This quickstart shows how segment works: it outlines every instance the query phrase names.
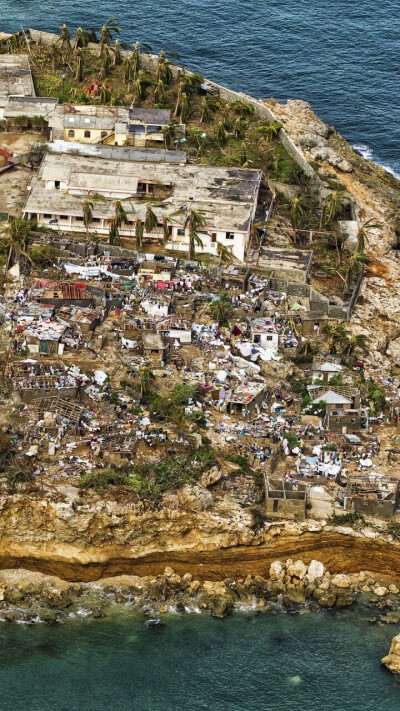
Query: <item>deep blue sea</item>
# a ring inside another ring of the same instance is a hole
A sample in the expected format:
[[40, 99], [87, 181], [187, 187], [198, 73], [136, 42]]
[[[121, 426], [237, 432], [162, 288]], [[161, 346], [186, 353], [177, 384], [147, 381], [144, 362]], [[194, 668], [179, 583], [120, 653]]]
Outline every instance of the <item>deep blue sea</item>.
[[397, 711], [400, 707], [400, 682], [380, 665], [380, 658], [388, 651], [395, 627], [387, 625], [370, 625], [354, 611], [345, 610], [338, 613], [311, 613], [293, 617], [282, 614], [254, 616], [240, 614], [222, 621], [198, 615], [169, 617], [165, 627], [146, 629], [143, 621], [128, 615], [102, 620], [76, 620], [58, 627], [11, 625], [4, 622], [0, 627], [0, 711], [369, 711]]
[[140, 0], [79, 1], [46, 0], [0, 0], [0, 30], [11, 31], [30, 26], [56, 32], [64, 19], [73, 31], [78, 25], [98, 27], [112, 16], [116, 16], [123, 27], [123, 39], [128, 42], [138, 40], [148, 43], [157, 51], [161, 48], [179, 53], [186, 66], [232, 88], [263, 98], [273, 96], [282, 101], [292, 98], [301, 98], [310, 102], [318, 114], [337, 129], [367, 157], [371, 158], [393, 172], [400, 173], [400, 0], [337, 0], [333, 3], [316, 0]]

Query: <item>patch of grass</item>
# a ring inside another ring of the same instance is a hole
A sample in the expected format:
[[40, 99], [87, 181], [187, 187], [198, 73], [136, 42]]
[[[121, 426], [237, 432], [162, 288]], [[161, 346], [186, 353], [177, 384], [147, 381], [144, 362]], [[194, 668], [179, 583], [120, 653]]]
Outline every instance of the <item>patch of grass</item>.
[[196, 481], [202, 473], [217, 463], [212, 449], [206, 444], [191, 454], [174, 456], [163, 459], [155, 465], [147, 464], [136, 467], [129, 472], [129, 485], [141, 497], [150, 501], [155, 505], [159, 503], [163, 493], [169, 490], [176, 490], [188, 483]]
[[395, 538], [400, 540], [400, 523], [390, 523], [387, 528], [387, 532]]
[[98, 493], [100, 493], [112, 486], [130, 485], [130, 480], [125, 471], [121, 471], [114, 468], [110, 468], [108, 469], [100, 469], [87, 472], [82, 476], [78, 485], [79, 489], [92, 489]]
[[252, 516], [252, 523], [251, 527], [254, 532], [259, 531], [264, 525], [267, 519], [266, 513], [257, 507], [253, 507], [250, 511]]
[[329, 522], [335, 525], [341, 525], [348, 524], [352, 525], [359, 524], [365, 524], [365, 519], [363, 515], [357, 512], [347, 512], [349, 513], [338, 514], [334, 514], [329, 518]]

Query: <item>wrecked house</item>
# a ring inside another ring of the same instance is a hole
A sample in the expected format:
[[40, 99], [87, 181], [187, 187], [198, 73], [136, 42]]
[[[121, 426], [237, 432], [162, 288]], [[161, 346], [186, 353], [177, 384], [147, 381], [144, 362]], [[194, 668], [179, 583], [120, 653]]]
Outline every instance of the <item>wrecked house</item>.
[[35, 97], [35, 91], [30, 66], [28, 54], [0, 54], [0, 119], [3, 119], [3, 112], [8, 100], [8, 96], [19, 97]]
[[276, 353], [278, 351], [279, 341], [279, 336], [276, 330], [274, 322], [271, 318], [265, 317], [259, 317], [251, 321], [250, 328], [250, 337], [252, 342], [257, 345], [268, 350], [270, 350]]
[[311, 396], [313, 405], [318, 404], [325, 403], [326, 407], [326, 414], [323, 420], [324, 427], [331, 432], [341, 433], [343, 434], [356, 432], [368, 428], [368, 410], [361, 407], [361, 401], [359, 389], [348, 386], [329, 386], [329, 382], [326, 386], [308, 386], [308, 390]]
[[156, 331], [160, 333], [165, 337], [166, 341], [173, 343], [177, 341], [181, 344], [187, 344], [192, 342], [192, 333], [191, 324], [182, 317], [175, 314], [172, 314], [158, 321], [156, 325]]
[[312, 377], [312, 381], [314, 382], [319, 380], [323, 380], [325, 382], [329, 382], [333, 377], [341, 374], [344, 368], [337, 362], [333, 362], [330, 360], [320, 359], [318, 360], [314, 359], [313, 366]]
[[103, 310], [92, 308], [85, 308], [77, 306], [62, 306], [57, 313], [57, 318], [62, 321], [67, 323], [83, 332], [93, 331], [101, 324], [103, 315]]
[[166, 317], [170, 312], [172, 308], [172, 299], [168, 296], [160, 293], [154, 296], [149, 296], [144, 298], [140, 303], [141, 310], [148, 316], [157, 317]]
[[4, 116], [6, 127], [6, 131], [15, 133], [27, 130], [40, 133], [49, 141], [53, 140], [53, 130], [57, 125], [57, 113], [61, 108], [56, 98], [44, 97], [30, 97], [10, 96], [4, 109]]
[[[157, 145], [164, 145], [165, 139], [165, 130], [169, 127], [171, 113], [169, 109], [156, 109], [140, 108], [132, 106], [129, 110], [129, 126], [130, 144], [134, 146], [148, 146], [154, 143]], [[185, 129], [184, 125], [177, 126], [182, 136], [184, 135]]]
[[377, 517], [387, 519], [391, 518], [396, 512], [398, 508], [399, 498], [399, 480], [392, 477], [380, 476], [372, 473], [368, 475], [355, 474], [348, 476], [346, 490], [344, 496], [344, 510]]
[[60, 397], [64, 399], [75, 399], [77, 390], [75, 383], [69, 376], [65, 375], [41, 375], [29, 377], [19, 380], [14, 384], [16, 399], [26, 403], [31, 401], [39, 397]]
[[251, 272], [246, 266], [233, 265], [232, 264], [219, 269], [219, 277], [221, 288], [228, 290], [233, 289], [238, 289], [242, 292], [246, 292]]
[[142, 331], [142, 341], [143, 353], [145, 357], [150, 358], [153, 356], [157, 356], [160, 362], [165, 362], [168, 347], [164, 340], [163, 336], [159, 333], [154, 332], [150, 331]]
[[123, 146], [127, 144], [129, 136], [129, 107], [85, 105], [76, 105], [64, 104], [63, 128], [65, 141], [75, 141], [81, 143]]
[[64, 347], [62, 343], [62, 339], [66, 331], [66, 325], [50, 319], [38, 319], [40, 318], [26, 322], [24, 326], [19, 326], [18, 329], [21, 329], [21, 335], [25, 340], [27, 348], [31, 354], [53, 355], [55, 354], [62, 355]]
[[274, 247], [267, 247], [261, 246], [256, 264], [250, 263], [250, 266], [258, 271], [267, 272], [271, 276], [299, 283], [307, 283], [310, 277], [313, 259], [313, 255], [312, 251], [293, 249], [289, 249]]
[[249, 383], [238, 386], [234, 392], [227, 398], [227, 413], [231, 415], [246, 418], [250, 416], [255, 412], [259, 412], [265, 396], [266, 390], [263, 384], [255, 382], [249, 382]]
[[283, 518], [287, 519], [289, 518], [302, 521], [306, 518], [307, 493], [307, 485], [302, 483], [287, 481], [283, 478], [278, 478], [265, 476], [265, 486], [266, 508], [267, 516]]
[[309, 338], [314, 337], [319, 337], [322, 332], [325, 325], [337, 324], [337, 319], [333, 319], [326, 315], [313, 312], [306, 312], [301, 314], [301, 322], [299, 330], [302, 336]]
[[83, 419], [87, 417], [86, 410], [82, 404], [68, 400], [60, 396], [54, 397], [39, 397], [33, 400], [30, 407], [32, 414], [39, 418], [46, 418], [46, 414], [50, 414], [57, 419], [61, 420], [71, 426], [79, 426]]
[[139, 265], [138, 272], [138, 278], [148, 281], [157, 282], [165, 285], [166, 283], [172, 286], [171, 282], [175, 274], [175, 269], [176, 261], [171, 262], [167, 261], [163, 262], [156, 260], [151, 261], [144, 261]]
[[124, 433], [103, 434], [96, 438], [97, 442], [94, 443], [92, 448], [94, 457], [99, 457], [105, 462], [109, 464], [119, 466], [128, 465], [135, 453], [137, 440], [135, 436]]
[[48, 284], [41, 288], [33, 288], [31, 294], [40, 304], [52, 304], [57, 308], [67, 305], [74, 305], [83, 307], [87, 307], [93, 305], [93, 297], [84, 284], [69, 282], [62, 282], [55, 284]]

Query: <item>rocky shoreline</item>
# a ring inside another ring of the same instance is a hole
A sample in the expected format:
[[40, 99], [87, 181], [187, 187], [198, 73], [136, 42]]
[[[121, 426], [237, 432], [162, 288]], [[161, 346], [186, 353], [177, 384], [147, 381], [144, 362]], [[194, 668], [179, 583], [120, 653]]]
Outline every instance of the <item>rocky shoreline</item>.
[[397, 585], [385, 581], [366, 571], [355, 574], [331, 574], [320, 561], [312, 560], [308, 566], [302, 560], [275, 561], [271, 564], [268, 578], [249, 575], [245, 578], [218, 581], [196, 580], [190, 572], [180, 576], [167, 566], [162, 575], [141, 577], [124, 575], [88, 583], [71, 583], [56, 577], [22, 570], [3, 570], [0, 574], [0, 621], [9, 622], [54, 624], [79, 616], [98, 618], [106, 616], [114, 605], [121, 605], [147, 616], [157, 616], [172, 612], [179, 613], [203, 612], [222, 618], [239, 609], [258, 611], [277, 609], [293, 613], [305, 606], [313, 611], [322, 608], [342, 608], [352, 605], [359, 597], [374, 610], [370, 621], [396, 624], [400, 619], [400, 592]]

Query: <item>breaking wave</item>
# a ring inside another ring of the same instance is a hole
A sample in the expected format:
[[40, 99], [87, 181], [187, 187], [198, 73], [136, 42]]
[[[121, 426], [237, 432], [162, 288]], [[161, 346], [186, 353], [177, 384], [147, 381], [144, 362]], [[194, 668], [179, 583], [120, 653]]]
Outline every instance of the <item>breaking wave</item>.
[[400, 173], [393, 169], [392, 167], [385, 164], [375, 157], [372, 149], [368, 145], [361, 143], [351, 144], [352, 148], [361, 155], [364, 159], [368, 160], [372, 160], [381, 167], [396, 178], [400, 180]]

